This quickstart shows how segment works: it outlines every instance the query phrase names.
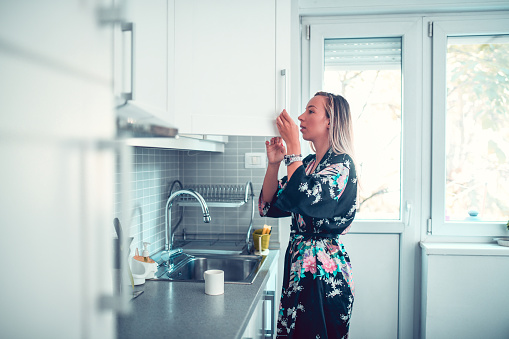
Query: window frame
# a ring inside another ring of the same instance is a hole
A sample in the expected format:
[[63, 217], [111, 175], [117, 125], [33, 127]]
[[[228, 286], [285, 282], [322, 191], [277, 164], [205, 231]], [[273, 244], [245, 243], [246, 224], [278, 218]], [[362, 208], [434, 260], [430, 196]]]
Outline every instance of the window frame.
[[354, 220], [355, 226], [350, 233], [401, 233], [411, 225], [415, 227], [418, 223], [416, 216], [420, 216], [421, 159], [414, 156], [421, 153], [421, 130], [422, 108], [420, 104], [422, 96], [422, 73], [420, 68], [414, 66], [422, 64], [421, 48], [422, 44], [422, 16], [408, 16], [368, 17], [361, 17], [344, 17], [327, 20], [323, 18], [307, 18], [303, 21], [303, 25], [310, 25], [310, 40], [303, 34], [302, 40], [303, 50], [308, 50], [309, 54], [303, 54], [302, 59], [303, 70], [302, 75], [302, 108], [306, 105], [308, 99], [316, 92], [322, 89], [323, 84], [324, 54], [324, 40], [331, 38], [362, 38], [385, 37], [400, 37], [402, 41], [402, 107], [400, 169], [400, 214], [399, 219], [387, 220]]
[[431, 222], [426, 231], [427, 235], [440, 236], [503, 236], [507, 234], [504, 222], [479, 222], [445, 221], [445, 198], [446, 193], [445, 184], [446, 163], [445, 158], [446, 146], [446, 122], [447, 94], [446, 71], [447, 41], [448, 37], [505, 34], [509, 34], [509, 19], [508, 12], [493, 14], [489, 13], [480, 15], [432, 16], [423, 18], [423, 30], [428, 32], [430, 22], [432, 22], [432, 36], [423, 45], [423, 54], [431, 67], [429, 74], [431, 91], [429, 98], [431, 105], [431, 178], [430, 182], [431, 188], [431, 199], [430, 204]]

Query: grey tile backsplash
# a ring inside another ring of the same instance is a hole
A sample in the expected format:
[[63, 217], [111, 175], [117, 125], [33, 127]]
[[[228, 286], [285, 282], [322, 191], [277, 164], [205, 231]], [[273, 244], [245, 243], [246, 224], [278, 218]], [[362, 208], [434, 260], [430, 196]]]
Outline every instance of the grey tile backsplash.
[[[129, 235], [134, 238], [132, 248], [138, 247], [140, 252], [143, 250], [143, 242], [148, 242], [152, 244], [148, 247], [151, 254], [155, 251], [164, 247], [164, 211], [168, 187], [168, 182], [171, 182], [179, 177], [179, 151], [153, 148], [134, 147], [133, 152], [133, 160], [131, 176], [131, 189], [130, 194], [132, 210], [130, 214], [131, 216], [131, 225], [129, 231]], [[117, 191], [116, 205], [115, 211], [117, 216], [120, 218], [119, 192]], [[119, 187], [119, 175], [117, 175], [117, 187]], [[125, 228], [128, 222], [121, 220]]]
[[[220, 185], [224, 186], [239, 185], [244, 186], [249, 180], [253, 183], [254, 205], [253, 230], [266, 224], [277, 225], [274, 219], [259, 217], [257, 201], [266, 169], [244, 169], [245, 154], [254, 152], [265, 153], [265, 137], [230, 137], [223, 153], [196, 151], [185, 151], [139, 147], [134, 148], [131, 195], [133, 210], [129, 233], [134, 239], [132, 248], [137, 247], [142, 251], [142, 242], [150, 242], [149, 253], [155, 253], [164, 247], [164, 232], [165, 216], [164, 211], [171, 183], [178, 178], [186, 188], [191, 185]], [[252, 210], [251, 199], [241, 207], [209, 207], [212, 221], [207, 224], [203, 222], [201, 207], [181, 207], [174, 204], [172, 211], [172, 223], [175, 227], [182, 214], [182, 221], [175, 233], [175, 241], [181, 239], [184, 230], [188, 239], [237, 240], [241, 243], [245, 239], [251, 218]], [[277, 239], [277, 228], [274, 228], [271, 241]], [[117, 193], [116, 214], [120, 213]]]

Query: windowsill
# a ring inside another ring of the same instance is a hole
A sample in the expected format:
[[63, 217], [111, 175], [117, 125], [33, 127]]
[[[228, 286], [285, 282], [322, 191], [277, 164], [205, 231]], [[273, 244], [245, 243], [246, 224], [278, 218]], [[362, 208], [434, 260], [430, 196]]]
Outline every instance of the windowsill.
[[420, 242], [420, 245], [426, 255], [457, 255], [494, 256], [509, 256], [509, 247], [500, 246], [496, 243], [440, 243]]

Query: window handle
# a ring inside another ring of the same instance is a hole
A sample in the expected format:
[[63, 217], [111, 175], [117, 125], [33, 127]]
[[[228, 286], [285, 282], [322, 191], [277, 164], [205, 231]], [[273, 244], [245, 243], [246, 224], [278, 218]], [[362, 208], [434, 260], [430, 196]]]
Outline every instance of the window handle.
[[410, 223], [411, 214], [412, 208], [412, 204], [407, 201], [405, 207], [405, 213], [406, 211], [405, 219], [404, 223], [406, 227], [408, 227]]

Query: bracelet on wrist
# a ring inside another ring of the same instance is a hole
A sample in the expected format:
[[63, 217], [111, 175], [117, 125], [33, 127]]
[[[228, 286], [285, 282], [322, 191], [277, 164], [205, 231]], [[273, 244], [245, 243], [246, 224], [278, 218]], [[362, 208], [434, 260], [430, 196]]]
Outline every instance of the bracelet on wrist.
[[285, 155], [284, 158], [285, 165], [287, 166], [294, 162], [300, 161], [304, 160], [303, 159], [301, 154], [293, 154], [289, 155]]

